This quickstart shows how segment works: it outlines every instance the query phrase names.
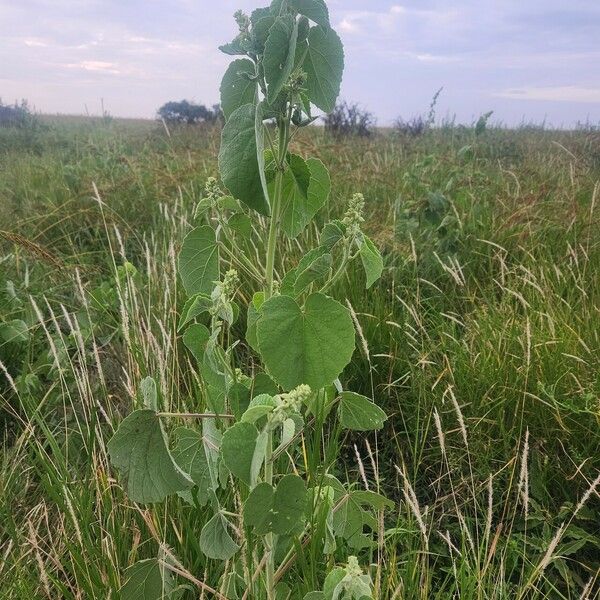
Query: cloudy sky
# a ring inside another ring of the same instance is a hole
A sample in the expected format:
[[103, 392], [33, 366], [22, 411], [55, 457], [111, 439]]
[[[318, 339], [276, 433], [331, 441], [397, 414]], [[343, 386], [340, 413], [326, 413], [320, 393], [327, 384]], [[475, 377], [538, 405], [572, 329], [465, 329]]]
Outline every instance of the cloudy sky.
[[[329, 0], [333, 21], [346, 46], [347, 64], [342, 94], [347, 100], [357, 101], [376, 114], [381, 124], [426, 111], [435, 90], [443, 87], [437, 112], [440, 117], [455, 115], [460, 122], [468, 122], [487, 110], [495, 110], [495, 119], [511, 125], [528, 120], [567, 126], [586, 119], [600, 123], [600, 0]], [[99, 113], [102, 99], [107, 110], [115, 116], [153, 117], [157, 108], [166, 101], [185, 98], [211, 104], [217, 101], [220, 77], [229, 60], [215, 48], [234, 37], [236, 29], [231, 16], [238, 7], [248, 11], [262, 3], [251, 0], [0, 0], [0, 98], [6, 102], [25, 97], [41, 112]]]

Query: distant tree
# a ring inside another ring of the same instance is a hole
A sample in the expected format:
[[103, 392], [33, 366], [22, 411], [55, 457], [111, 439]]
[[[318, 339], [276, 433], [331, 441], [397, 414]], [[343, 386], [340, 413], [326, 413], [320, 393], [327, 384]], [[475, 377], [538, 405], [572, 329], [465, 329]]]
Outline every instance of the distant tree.
[[168, 102], [158, 109], [158, 117], [169, 123], [195, 124], [200, 123], [209, 123], [213, 124], [221, 120], [222, 116], [220, 105], [213, 105], [212, 108], [208, 108], [204, 105], [192, 103], [186, 100], [174, 101]]
[[363, 109], [356, 103], [350, 104], [344, 101], [336, 105], [333, 111], [324, 117], [325, 127], [326, 131], [337, 137], [350, 136], [368, 137], [372, 135], [375, 130], [376, 120], [373, 114]]

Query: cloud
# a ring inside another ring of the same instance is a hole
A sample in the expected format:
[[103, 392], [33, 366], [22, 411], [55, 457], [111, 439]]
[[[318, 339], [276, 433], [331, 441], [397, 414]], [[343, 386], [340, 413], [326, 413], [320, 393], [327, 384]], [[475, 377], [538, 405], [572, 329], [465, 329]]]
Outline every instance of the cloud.
[[493, 96], [516, 100], [543, 101], [585, 103], [600, 103], [600, 88], [593, 88], [573, 86], [549, 86], [547, 87], [539, 87], [519, 88], [509, 89], [494, 93]]
[[23, 40], [23, 44], [28, 47], [34, 48], [35, 47], [39, 47], [41, 48], [48, 47], [48, 43], [42, 39], [38, 38], [28, 38]]
[[101, 61], [82, 61], [78, 63], [65, 65], [70, 68], [78, 68], [87, 71], [92, 71], [108, 73], [115, 74], [121, 74], [121, 71], [116, 63], [107, 62]]
[[[600, 1], [581, 0], [505, 0], [357, 0], [328, 0], [331, 16], [345, 44], [347, 60], [342, 96], [361, 103], [378, 115], [381, 123], [391, 122], [399, 114], [418, 114], [426, 110], [433, 91], [444, 85], [440, 111], [458, 112], [458, 119], [468, 121], [484, 109], [495, 109], [498, 118], [519, 123], [526, 109], [528, 118], [548, 118], [560, 122], [575, 122], [585, 112], [600, 120], [597, 67], [600, 56], [595, 32], [600, 30]], [[92, 107], [102, 95], [115, 115], [152, 116], [158, 106], [168, 100], [188, 97], [208, 104], [218, 101], [219, 81], [230, 59], [219, 53], [216, 46], [233, 38], [237, 29], [231, 16], [238, 6], [249, 13], [256, 5], [256, 0], [150, 0], [0, 0], [0, 19], [5, 35], [0, 37], [0, 73], [3, 97], [26, 97], [42, 110], [80, 112], [85, 104]]]

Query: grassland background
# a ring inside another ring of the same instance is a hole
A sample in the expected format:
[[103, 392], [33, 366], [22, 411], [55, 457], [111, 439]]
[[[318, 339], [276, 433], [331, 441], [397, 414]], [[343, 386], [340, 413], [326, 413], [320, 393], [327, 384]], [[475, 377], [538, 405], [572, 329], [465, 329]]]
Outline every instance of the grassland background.
[[[333, 187], [329, 208], [319, 215], [319, 222], [341, 215], [352, 192], [363, 192], [367, 201], [367, 229], [385, 255], [384, 279], [367, 292], [360, 272], [352, 272], [331, 294], [354, 307], [363, 337], [343, 378], [348, 388], [371, 395], [391, 415], [385, 430], [376, 437], [351, 436], [343, 440], [345, 458], [337, 470], [359, 485], [379, 487], [397, 502], [397, 512], [387, 515], [378, 553], [365, 556], [376, 565], [379, 598], [598, 598], [600, 555], [600, 501], [595, 487], [600, 467], [600, 132], [547, 131], [541, 128], [490, 129], [478, 135], [471, 128], [445, 127], [413, 139], [383, 130], [370, 139], [332, 139], [320, 128], [308, 128], [294, 140], [295, 151], [320, 157], [331, 171]], [[221, 571], [198, 551], [197, 539], [202, 519], [175, 500], [151, 510], [128, 503], [109, 466], [105, 446], [113, 427], [131, 408], [138, 381], [146, 375], [156, 376], [169, 411], [199, 407], [192, 365], [176, 334], [177, 315], [184, 299], [176, 280], [175, 257], [207, 178], [217, 173], [218, 130], [187, 127], [168, 132], [156, 122], [51, 118], [42, 128], [24, 131], [0, 129], [0, 321], [24, 320], [28, 330], [0, 343], [0, 425], [3, 444], [0, 460], [0, 598], [116, 598], [124, 568], [139, 558], [156, 555], [158, 544], [168, 544], [189, 574], [218, 587]], [[318, 587], [328, 567], [310, 544], [292, 572], [305, 592]], [[285, 263], [292, 267], [317, 234], [314, 229], [278, 248]], [[242, 347], [239, 358], [250, 366], [253, 356]]]

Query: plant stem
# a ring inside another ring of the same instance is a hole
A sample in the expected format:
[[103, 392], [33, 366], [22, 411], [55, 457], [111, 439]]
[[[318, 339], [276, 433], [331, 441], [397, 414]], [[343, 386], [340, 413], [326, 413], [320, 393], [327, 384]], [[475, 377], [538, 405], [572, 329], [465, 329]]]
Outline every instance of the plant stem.
[[342, 260], [337, 270], [333, 275], [323, 286], [320, 291], [322, 293], [326, 292], [342, 277], [351, 258], [350, 254], [350, 250], [348, 246], [344, 247], [344, 252]]
[[[265, 535], [265, 550], [267, 554], [266, 566], [265, 564], [267, 600], [275, 600], [275, 577], [274, 554], [274, 534], [271, 532]], [[268, 431], [267, 445], [265, 457], [265, 482], [272, 486], [273, 482], [273, 432]]]
[[266, 273], [265, 284], [265, 300], [270, 298], [273, 294], [274, 276], [274, 267], [277, 241], [279, 232], [279, 216], [281, 205], [282, 188], [285, 160], [288, 144], [289, 120], [281, 119], [278, 125], [279, 129], [279, 156], [277, 157], [275, 189], [274, 195], [272, 199], [271, 213], [271, 217], [267, 247]]

